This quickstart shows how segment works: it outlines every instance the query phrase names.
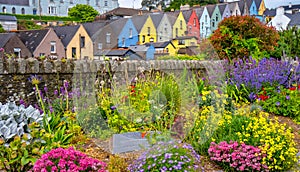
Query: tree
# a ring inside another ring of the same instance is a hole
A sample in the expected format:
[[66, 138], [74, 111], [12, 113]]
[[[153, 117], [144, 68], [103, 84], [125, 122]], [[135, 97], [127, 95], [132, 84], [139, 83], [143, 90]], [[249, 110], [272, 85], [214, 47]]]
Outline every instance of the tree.
[[83, 4], [77, 4], [77, 5], [73, 7], [69, 10], [68, 15], [71, 17], [79, 18], [80, 20], [80, 22], [90, 22], [94, 21], [95, 17], [99, 14], [94, 8], [89, 5]]
[[226, 18], [221, 22], [220, 22], [217, 30], [213, 33], [209, 39], [214, 47], [218, 54], [221, 59], [227, 59], [242, 58], [251, 56], [256, 59], [260, 59], [264, 57], [268, 57], [277, 45], [277, 41], [279, 40], [279, 36], [278, 32], [273, 28], [275, 27], [270, 27], [262, 23], [256, 18], [252, 16], [232, 16], [228, 18]]
[[0, 25], [0, 33], [2, 33], [6, 32], [1, 24]]
[[300, 57], [300, 29], [294, 26], [294, 27], [286, 29], [288, 30], [281, 31], [279, 32], [280, 38], [280, 39], [278, 42], [278, 47], [276, 47], [274, 52], [272, 52], [271, 56], [274, 57], [279, 58], [283, 56], [283, 55], [285, 56], [294, 58], [295, 57]]
[[170, 7], [166, 8], [165, 11], [170, 11], [172, 9], [177, 10], [175, 9], [180, 9], [181, 4], [182, 5], [189, 4], [190, 6], [197, 5], [201, 5], [214, 4], [218, 3], [218, 0], [174, 0], [170, 3]]

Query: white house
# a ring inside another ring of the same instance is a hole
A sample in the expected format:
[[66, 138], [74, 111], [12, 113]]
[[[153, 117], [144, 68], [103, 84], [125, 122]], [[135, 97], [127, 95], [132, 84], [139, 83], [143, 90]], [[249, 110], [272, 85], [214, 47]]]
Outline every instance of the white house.
[[2, 26], [4, 30], [9, 31], [16, 31], [17, 29], [17, 18], [15, 16], [5, 15], [0, 15], [0, 23]]
[[119, 5], [118, 0], [12, 0], [0, 0], [0, 12], [4, 13], [19, 14], [43, 15], [50, 16], [68, 16], [68, 10], [78, 4], [87, 4], [91, 6], [101, 14], [102, 14], [118, 7], [119, 7]]
[[274, 18], [268, 23], [268, 26], [272, 26], [276, 28], [276, 30], [283, 30], [287, 29], [288, 25], [289, 24], [291, 20], [287, 15], [286, 13], [285, 15], [285, 11], [283, 7], [278, 7], [276, 10], [276, 14]]

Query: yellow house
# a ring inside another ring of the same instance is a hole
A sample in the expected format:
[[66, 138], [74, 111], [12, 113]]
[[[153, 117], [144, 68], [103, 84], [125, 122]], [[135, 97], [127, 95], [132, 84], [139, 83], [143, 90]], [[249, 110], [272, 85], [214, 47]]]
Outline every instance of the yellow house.
[[185, 19], [182, 13], [182, 11], [180, 11], [176, 20], [173, 26], [173, 38], [184, 36], [186, 35], [187, 27], [187, 23], [186, 25]]
[[200, 46], [197, 43], [197, 38], [194, 36], [181, 36], [183, 37], [178, 37], [173, 39], [172, 42], [176, 49], [177, 50], [181, 48], [185, 48], [191, 46]]
[[153, 43], [153, 45], [155, 49], [155, 54], [158, 55], [175, 55], [177, 52], [176, 48], [171, 41], [167, 41], [165, 42], [161, 42]]
[[265, 10], [266, 10], [266, 8], [264, 0], [261, 0], [261, 2], [258, 9], [258, 15], [263, 15]]
[[138, 15], [133, 17], [132, 18], [133, 24], [134, 24], [139, 34], [139, 44], [143, 44], [147, 43], [156, 42], [157, 40], [156, 28], [150, 16], [151, 15]]
[[61, 40], [65, 48], [65, 57], [67, 58], [82, 59], [93, 59], [93, 45], [92, 41], [87, 32], [83, 26], [84, 25], [75, 25], [73, 26], [62, 26], [54, 27], [54, 30]]

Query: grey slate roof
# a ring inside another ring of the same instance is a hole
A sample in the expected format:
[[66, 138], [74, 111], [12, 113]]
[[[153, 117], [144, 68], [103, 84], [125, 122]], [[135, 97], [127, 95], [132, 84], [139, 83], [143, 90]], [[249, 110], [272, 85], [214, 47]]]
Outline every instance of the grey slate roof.
[[90, 37], [92, 37], [96, 32], [109, 23], [108, 21], [103, 21], [105, 22], [95, 22], [87, 23], [83, 23], [83, 25]]
[[3, 48], [6, 44], [11, 38], [12, 37], [16, 34], [14, 33], [0, 33], [0, 41], [1, 39], [0, 44], [0, 48]]
[[296, 5], [292, 5], [290, 9], [289, 5], [285, 6], [282, 7], [286, 10], [284, 11], [294, 9], [300, 9], [300, 4], [294, 4]]
[[164, 14], [162, 13], [154, 13], [150, 15], [151, 18], [156, 28], [158, 27], [162, 19]]
[[253, 2], [253, 0], [246, 0], [248, 8], [250, 9], [251, 6]]
[[46, 35], [49, 31], [49, 29], [44, 29], [40, 30], [36, 30], [20, 31], [17, 34], [18, 36], [29, 50], [30, 50], [32, 54], [40, 44]]
[[148, 15], [135, 15], [137, 16], [133, 16], [132, 19], [133, 23], [135, 26], [138, 32], [139, 33], [144, 25], [144, 24], [146, 21], [148, 17]]
[[188, 22], [191, 16], [192, 12], [192, 10], [184, 10], [186, 11], [182, 11], [182, 13], [186, 22]]
[[141, 13], [144, 14], [151, 13], [151, 12], [147, 10], [143, 10], [130, 8], [129, 8], [120, 7], [116, 8], [101, 15], [106, 16], [110, 15], [113, 16], [132, 16], [137, 15]]
[[271, 16], [272, 17], [276, 16], [276, 9], [266, 9], [263, 14], [266, 16]]
[[207, 6], [208, 13], [210, 17], [211, 17], [216, 7], [216, 5], [207, 5], [206, 8]]
[[120, 36], [119, 35], [127, 21], [128, 21], [128, 18], [121, 18], [117, 20], [112, 22], [109, 24], [110, 26], [113, 30], [116, 35], [116, 36]]
[[173, 46], [174, 47], [173, 43], [171, 41], [168, 41], [164, 42], [160, 42], [152, 43], [152, 45], [156, 48], [164, 48], [169, 44], [171, 43]]
[[168, 19], [172, 27], [173, 27], [173, 26], [175, 23], [179, 14], [179, 12], [175, 12], [175, 14], [172, 14], [171, 12], [167, 12], [169, 13], [166, 13], [168, 17]]
[[17, 21], [17, 18], [15, 16], [7, 15], [0, 15], [0, 21]]
[[0, 4], [15, 5], [25, 6], [29, 6], [29, 0], [0, 0]]
[[198, 39], [196, 36], [179, 36], [181, 37], [177, 37], [172, 40], [184, 40], [193, 38]]
[[139, 52], [137, 51], [142, 52], [140, 51], [146, 52], [149, 48], [149, 46], [145, 45], [135, 45], [133, 46], [129, 46], [129, 49], [133, 50], [135, 52]]
[[255, 2], [255, 3], [257, 10], [259, 9], [260, 5], [262, 2], [262, 0], [254, 0]]
[[291, 26], [299, 26], [300, 24], [300, 13], [297, 13], [293, 14], [289, 14], [291, 15], [285, 14], [286, 15], [291, 19], [291, 20], [288, 25]]
[[239, 2], [238, 0], [238, 5], [242, 15], [243, 13], [244, 15], [245, 5], [245, 1], [244, 0], [240, 0]]
[[53, 27], [54, 30], [58, 36], [61, 40], [64, 46], [65, 46], [66, 48], [69, 43], [73, 38], [80, 26], [81, 25], [75, 25], [73, 26], [59, 26]]
[[204, 9], [204, 7], [198, 7], [193, 9], [195, 10], [195, 11], [199, 19], [200, 19], [203, 13]]
[[220, 12], [222, 16], [224, 12], [227, 5], [227, 3], [221, 3], [217, 5], [219, 6], [218, 7], [220, 11]]

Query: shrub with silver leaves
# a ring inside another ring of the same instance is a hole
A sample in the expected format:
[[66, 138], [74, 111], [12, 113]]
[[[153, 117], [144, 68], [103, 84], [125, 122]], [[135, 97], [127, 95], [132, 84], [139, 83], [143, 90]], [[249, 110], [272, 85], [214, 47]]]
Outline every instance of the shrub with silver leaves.
[[36, 122], [42, 124], [43, 120], [43, 115], [36, 109], [30, 105], [26, 109], [24, 105], [17, 106], [15, 103], [11, 102], [4, 104], [3, 105], [0, 101], [0, 138], [4, 139], [7, 143], [11, 139], [15, 137], [16, 135], [21, 136], [26, 133], [30, 139], [30, 130], [28, 125], [34, 122]]

